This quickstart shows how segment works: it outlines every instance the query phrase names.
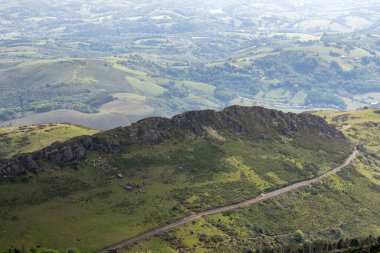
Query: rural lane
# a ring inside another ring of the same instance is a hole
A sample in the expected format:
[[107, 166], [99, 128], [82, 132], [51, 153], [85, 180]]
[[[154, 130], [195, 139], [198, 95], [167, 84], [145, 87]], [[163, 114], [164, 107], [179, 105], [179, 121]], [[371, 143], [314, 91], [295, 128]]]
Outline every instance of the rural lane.
[[116, 244], [101, 250], [97, 253], [106, 253], [110, 251], [116, 251], [120, 249], [125, 248], [134, 244], [138, 242], [163, 233], [167, 232], [176, 228], [180, 226], [199, 219], [203, 217], [212, 215], [249, 206], [250, 206], [262, 201], [273, 198], [293, 190], [299, 189], [319, 181], [332, 175], [340, 171], [349, 165], [354, 157], [358, 154], [358, 151], [355, 149], [351, 155], [344, 161], [344, 163], [337, 167], [318, 177], [312, 179], [299, 182], [273, 191], [242, 202], [226, 206], [208, 210], [189, 216], [163, 227], [157, 228], [122, 242]]

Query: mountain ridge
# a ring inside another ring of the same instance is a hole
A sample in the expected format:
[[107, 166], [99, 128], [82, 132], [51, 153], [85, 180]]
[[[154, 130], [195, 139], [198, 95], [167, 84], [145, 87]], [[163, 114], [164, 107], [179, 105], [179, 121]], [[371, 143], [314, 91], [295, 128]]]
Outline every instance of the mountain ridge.
[[153, 145], [175, 137], [179, 138], [201, 136], [209, 133], [208, 128], [216, 132], [233, 132], [247, 135], [247, 137], [255, 139], [279, 139], [283, 136], [291, 137], [299, 131], [313, 128], [318, 129], [321, 135], [332, 136], [341, 139], [346, 139], [343, 134], [330, 125], [320, 117], [307, 113], [296, 114], [292, 113], [286, 113], [272, 109], [268, 109], [261, 107], [230, 106], [221, 111], [209, 110], [184, 112], [171, 118], [152, 117], [141, 120], [129, 126], [121, 127], [96, 134], [92, 136], [79, 136], [64, 142], [57, 142], [41, 150], [26, 154], [20, 154], [10, 159], [0, 159], [0, 180], [5, 180], [10, 176], [17, 176], [24, 175], [29, 172], [35, 173], [39, 171], [38, 161], [43, 160], [57, 164], [79, 160], [85, 157], [86, 151], [120, 152], [132, 145], [139, 145], [144, 144]]

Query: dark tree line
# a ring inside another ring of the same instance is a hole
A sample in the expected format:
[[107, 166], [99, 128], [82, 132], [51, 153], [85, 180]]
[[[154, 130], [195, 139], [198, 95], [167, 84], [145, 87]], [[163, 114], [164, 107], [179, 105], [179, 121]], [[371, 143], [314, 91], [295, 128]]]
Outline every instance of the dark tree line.
[[275, 247], [265, 247], [261, 249], [253, 250], [247, 250], [246, 253], [323, 253], [327, 252], [352, 253], [359, 253], [363, 252], [370, 253], [376, 253], [380, 252], [380, 235], [378, 238], [371, 236], [365, 238], [357, 239], [359, 238], [346, 239], [342, 239], [338, 241], [322, 240], [318, 240], [310, 242], [306, 242], [303, 244], [291, 244]]

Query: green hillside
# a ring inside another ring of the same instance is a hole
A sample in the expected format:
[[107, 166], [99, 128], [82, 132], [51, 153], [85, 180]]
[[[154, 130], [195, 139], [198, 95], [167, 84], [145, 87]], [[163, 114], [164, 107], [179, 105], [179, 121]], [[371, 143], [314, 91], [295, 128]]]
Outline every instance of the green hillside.
[[[364, 162], [357, 160], [350, 168], [315, 185], [276, 198], [254, 206], [237, 211], [228, 212], [203, 219], [161, 236], [140, 243], [136, 246], [124, 251], [131, 252], [150, 250], [157, 253], [161, 249], [167, 249], [161, 252], [175, 252], [181, 249], [186, 252], [246, 252], [250, 250], [277, 247], [281, 245], [295, 244], [319, 240], [328, 240], [337, 241], [344, 238], [364, 237], [370, 235], [380, 235], [380, 221], [378, 215], [379, 190], [380, 180], [375, 177], [380, 173], [373, 171], [373, 167], [367, 165], [368, 160], [359, 157]], [[298, 236], [296, 231], [302, 231], [302, 238]]]
[[378, 159], [380, 158], [380, 110], [378, 109], [368, 109], [366, 110], [361, 110], [349, 112], [337, 112], [331, 111], [319, 112], [316, 114], [325, 118], [329, 122], [334, 125], [339, 129], [341, 129], [350, 140], [357, 145], [363, 145], [368, 153], [374, 156]]
[[[241, 201], [256, 196], [262, 192], [275, 189], [322, 174], [339, 164], [351, 153], [352, 147], [342, 136], [320, 118], [307, 114], [288, 114], [256, 107], [240, 107], [234, 106], [219, 112], [210, 111], [190, 112], [177, 116], [172, 119], [152, 118], [144, 120], [130, 126], [96, 134], [92, 137], [79, 137], [64, 143], [58, 143], [42, 151], [38, 151], [28, 156], [19, 156], [10, 161], [0, 161], [3, 182], [0, 186], [0, 197], [2, 204], [0, 210], [0, 222], [3, 232], [0, 238], [0, 248], [40, 246], [62, 250], [73, 246], [84, 252], [91, 252], [199, 211]], [[212, 225], [214, 216], [208, 221], [199, 221], [189, 225], [201, 233], [225, 235]], [[168, 240], [157, 238], [143, 245], [153, 250], [161, 245], [175, 249], [169, 236]], [[259, 205], [238, 214], [252, 216], [265, 206]], [[189, 244], [196, 240], [198, 232], [188, 238]], [[276, 230], [276, 224], [263, 220], [272, 224], [268, 229]], [[9, 170], [6, 166], [16, 166], [16, 170]], [[187, 235], [183, 230], [189, 227], [184, 227], [179, 234]], [[280, 218], [280, 213], [273, 213], [274, 217]], [[367, 183], [363, 178], [361, 184], [366, 187]], [[228, 222], [223, 213], [221, 220]], [[305, 201], [306, 208], [311, 208]], [[205, 222], [210, 225], [201, 226]]]
[[[343, 126], [351, 126], [343, 129], [346, 136], [350, 138], [356, 145], [363, 145], [362, 152], [349, 168], [310, 187], [287, 194], [254, 206], [237, 211], [228, 212], [203, 219], [166, 234], [141, 243], [125, 252], [129, 252], [149, 250], [160, 252], [175, 252], [179, 250], [186, 252], [251, 252], [248, 250], [261, 249], [269, 251], [274, 248], [288, 245], [320, 240], [329, 240], [337, 243], [341, 238], [361, 238], [369, 235], [380, 236], [379, 204], [380, 170], [378, 144], [380, 115], [377, 110], [363, 110], [348, 112], [323, 111], [316, 113], [336, 125], [337, 129], [341, 130]], [[301, 240], [296, 231], [303, 231]]]
[[59, 123], [61, 124], [39, 125], [35, 125], [4, 128], [0, 128], [0, 158], [9, 158], [20, 153], [27, 153], [39, 150], [57, 141], [64, 141], [77, 136], [86, 135], [91, 135], [100, 132], [95, 129], [91, 129], [75, 125]]

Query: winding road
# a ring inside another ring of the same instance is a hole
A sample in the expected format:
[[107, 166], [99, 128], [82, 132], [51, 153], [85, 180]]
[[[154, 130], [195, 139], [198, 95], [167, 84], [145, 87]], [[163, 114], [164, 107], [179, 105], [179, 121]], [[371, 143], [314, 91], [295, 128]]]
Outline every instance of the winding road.
[[318, 177], [312, 179], [299, 182], [274, 191], [266, 193], [251, 199], [238, 203], [226, 206], [208, 210], [189, 216], [163, 227], [157, 228], [122, 242], [116, 244], [101, 250], [97, 253], [102, 253], [113, 252], [126, 247], [133, 245], [133, 244], [151, 237], [159, 235], [174, 229], [180, 226], [199, 219], [203, 217], [212, 215], [228, 211], [242, 208], [256, 204], [256, 203], [264, 201], [294, 190], [299, 189], [319, 181], [332, 175], [340, 171], [349, 165], [354, 157], [358, 154], [358, 151], [355, 149], [351, 155], [344, 161], [344, 163], [337, 167]]

